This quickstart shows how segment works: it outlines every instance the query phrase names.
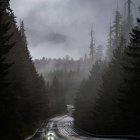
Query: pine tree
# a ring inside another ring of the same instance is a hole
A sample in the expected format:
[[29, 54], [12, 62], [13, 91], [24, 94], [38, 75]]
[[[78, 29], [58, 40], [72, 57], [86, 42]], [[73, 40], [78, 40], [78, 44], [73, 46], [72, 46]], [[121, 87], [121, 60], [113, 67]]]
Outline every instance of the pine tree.
[[119, 45], [121, 40], [122, 34], [122, 17], [119, 11], [117, 10], [116, 9], [114, 21], [113, 22], [111, 26], [110, 25], [109, 37], [108, 44], [108, 48], [107, 53], [109, 58], [111, 59], [113, 54], [113, 50], [117, 48]]
[[90, 73], [90, 75], [88, 79], [83, 81], [77, 94], [77, 96], [75, 102], [75, 110], [74, 114], [75, 122], [75, 127], [77, 127], [90, 132], [91, 129], [92, 131], [93, 113], [93, 105], [98, 97], [98, 90], [100, 86], [101, 82], [101, 75], [103, 68], [104, 70], [105, 65], [100, 61], [99, 61], [94, 64], [92, 69]]
[[97, 99], [95, 104], [92, 106], [94, 106], [93, 115], [93, 127], [92, 132], [98, 134], [114, 134], [114, 135], [118, 133], [118, 130], [117, 125], [119, 125], [120, 112], [119, 103], [119, 98], [121, 94], [119, 91], [119, 89], [122, 83], [122, 67], [121, 65], [123, 53], [125, 45], [125, 41], [122, 37], [121, 42], [118, 48], [114, 50], [113, 57], [111, 61], [109, 62], [108, 66], [103, 73], [103, 77], [102, 79], [103, 81], [101, 85], [100, 89], [98, 93], [99, 94], [99, 98]]
[[95, 134], [116, 134], [117, 130], [118, 130], [117, 126], [119, 122], [120, 111], [118, 101], [119, 103], [119, 95], [122, 94], [118, 92], [118, 88], [120, 87], [122, 81], [121, 72], [121, 62], [124, 49], [125, 45], [125, 41], [122, 37], [120, 44], [118, 48], [114, 50], [113, 57], [109, 64], [106, 66], [105, 62], [98, 62], [93, 68], [90, 76], [87, 80], [83, 82], [81, 86], [76, 99], [74, 116], [75, 120], [75, 126], [81, 128], [81, 129], [89, 132]]
[[[12, 97], [10, 93], [7, 89], [11, 84], [12, 81], [8, 80], [7, 76], [13, 63], [8, 63], [7, 60], [7, 56], [13, 47], [14, 47], [15, 43], [11, 43], [10, 41], [11, 37], [12, 39], [13, 33], [10, 32], [11, 28], [11, 22], [8, 17], [12, 16], [11, 15], [11, 10], [9, 7], [9, 2], [8, 0], [6, 1], [0, 1], [0, 134], [4, 135], [9, 129], [9, 121], [12, 117], [11, 112], [13, 112], [14, 108], [13, 109], [14, 99], [15, 98], [14, 96]], [[9, 106], [10, 105], [12, 106]]]
[[124, 17], [123, 26], [123, 35], [126, 40], [127, 44], [130, 40], [130, 33], [134, 25], [133, 17], [132, 10], [133, 1], [131, 0], [127, 0], [125, 7], [127, 4], [127, 10], [126, 14], [127, 12], [127, 17]]
[[35, 130], [48, 116], [48, 92], [45, 85], [44, 79], [37, 73], [35, 68], [29, 51], [27, 46], [27, 42], [26, 38], [24, 24], [22, 20], [21, 24], [20, 29], [17, 27], [14, 14], [9, 5], [9, 0], [1, 0], [0, 3], [0, 139], [5, 140], [9, 139], [13, 140], [17, 139], [20, 140], [31, 134], [31, 131]]
[[11, 25], [10, 21], [5, 17], [7, 16], [11, 13], [9, 13], [5, 10], [8, 10], [8, 7], [5, 7], [5, 3], [4, 2], [0, 2], [0, 20], [1, 18], [0, 23], [0, 87], [1, 89], [5, 88], [8, 84], [5, 78], [9, 69], [11, 66], [11, 64], [8, 64], [6, 61], [6, 56], [14, 45], [14, 43], [10, 44], [12, 43], [8, 43], [8, 42], [11, 38], [13, 36], [12, 32], [10, 35], [8, 32], [10, 29]]
[[[1, 30], [0, 31], [0, 41], [3, 42], [0, 44], [0, 60], [1, 58], [0, 67], [2, 64], [4, 69], [0, 68], [0, 75], [2, 75], [0, 78], [4, 79], [3, 81], [6, 87], [5, 93], [0, 91], [1, 95], [2, 93], [6, 96], [1, 96], [1, 100], [5, 100], [6, 105], [2, 102], [0, 102], [1, 114], [1, 118], [5, 119], [1, 121], [2, 123], [2, 127], [5, 126], [5, 129], [2, 128], [2, 132], [6, 133], [2, 139], [8, 139], [8, 136], [11, 140], [13, 139], [17, 139], [19, 140], [24, 138], [31, 133], [27, 130], [30, 129], [32, 132], [35, 128], [39, 127], [40, 123], [45, 120], [48, 115], [48, 107], [47, 109], [48, 103], [47, 94], [48, 94], [46, 89], [44, 80], [42, 78], [36, 71], [29, 51], [27, 45], [26, 35], [25, 34], [24, 23], [22, 22], [20, 30], [17, 26], [14, 15], [11, 9], [9, 7], [5, 10], [4, 17], [4, 21], [0, 19], [1, 24], [0, 25]], [[1, 79], [0, 87], [4, 87]], [[1, 47], [5, 46], [5, 50]], [[11, 42], [17, 42], [14, 44]], [[6, 53], [3, 56], [2, 53]], [[9, 81], [13, 81], [10, 83], [9, 85]], [[8, 49], [11, 48], [10, 52]], [[1, 11], [0, 16], [2, 16]], [[4, 45], [1, 45], [3, 43], [5, 43]]]
[[92, 66], [95, 61], [94, 58], [95, 60], [94, 56], [95, 58], [95, 53], [96, 53], [94, 40], [93, 33], [93, 28], [92, 26], [91, 33], [91, 37], [90, 48], [89, 46], [90, 50], [89, 56], [90, 58], [91, 64]]
[[140, 83], [140, 21], [138, 18], [138, 25], [134, 28], [133, 29], [131, 35], [130, 43], [127, 48], [126, 46], [125, 53], [123, 67], [123, 75], [124, 83], [120, 91], [122, 92], [122, 97], [120, 101], [122, 112], [121, 117], [122, 115], [122, 123], [121, 128], [124, 132], [125, 134], [134, 135], [139, 135], [140, 133], [140, 119], [139, 121], [140, 116], [140, 112], [139, 108], [140, 104], [140, 91], [139, 87]]

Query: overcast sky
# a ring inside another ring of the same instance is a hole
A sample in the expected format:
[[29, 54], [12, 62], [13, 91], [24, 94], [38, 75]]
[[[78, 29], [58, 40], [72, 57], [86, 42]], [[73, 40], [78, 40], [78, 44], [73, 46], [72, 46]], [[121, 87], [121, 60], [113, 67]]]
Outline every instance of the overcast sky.
[[[65, 57], [66, 55], [70, 55], [71, 57], [78, 58], [84, 56], [85, 53], [89, 53], [90, 36], [90, 32], [92, 24], [93, 24], [95, 40], [96, 45], [102, 44], [105, 48], [107, 38], [109, 25], [117, 6], [117, 0], [11, 0], [11, 7], [14, 11], [14, 12], [17, 17], [17, 21], [19, 24], [20, 19], [24, 20], [26, 31], [28, 42], [28, 46], [32, 56], [33, 56], [33, 59], [38, 58], [44, 57], [51, 58]], [[128, 0], [118, 0], [119, 5], [119, 9], [124, 13], [124, 3]], [[138, 5], [139, 0], [133, 0], [135, 3], [135, 11], [132, 12], [138, 13]]]

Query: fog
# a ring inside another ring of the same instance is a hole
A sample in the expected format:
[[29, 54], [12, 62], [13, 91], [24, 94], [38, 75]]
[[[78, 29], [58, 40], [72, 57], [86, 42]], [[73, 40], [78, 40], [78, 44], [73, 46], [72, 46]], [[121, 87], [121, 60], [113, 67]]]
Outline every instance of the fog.
[[[49, 58], [53, 58], [64, 57], [67, 55], [76, 59], [80, 57], [84, 56], [85, 53], [89, 54], [90, 34], [92, 24], [94, 29], [94, 34], [96, 46], [100, 44], [104, 46], [105, 50], [107, 40], [108, 30], [111, 21], [115, 11], [117, 7], [117, 0], [23, 0], [11, 0], [11, 6], [15, 13], [18, 18], [17, 19], [18, 25], [20, 20], [20, 19], [24, 20], [26, 31], [29, 49], [33, 58], [33, 59], [38, 58], [42, 58], [43, 56]], [[124, 8], [124, 4], [127, 0], [118, 0], [118, 7], [123, 14], [125, 12]], [[135, 6], [138, 10], [138, 4], [139, 0], [134, 0]], [[133, 11], [134, 13], [138, 13], [138, 11]]]

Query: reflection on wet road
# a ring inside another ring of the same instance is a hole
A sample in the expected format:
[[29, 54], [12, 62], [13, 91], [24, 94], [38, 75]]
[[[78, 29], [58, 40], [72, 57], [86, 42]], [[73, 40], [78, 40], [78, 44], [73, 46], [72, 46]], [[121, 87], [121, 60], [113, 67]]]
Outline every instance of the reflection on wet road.
[[27, 139], [25, 140], [122, 140], [118, 138], [99, 138], [89, 137], [81, 136], [77, 134], [73, 127], [73, 123], [74, 119], [70, 116], [68, 115], [65, 115], [61, 116], [55, 117], [51, 119], [46, 123], [48, 124], [43, 125], [43, 127], [37, 130], [34, 135]]

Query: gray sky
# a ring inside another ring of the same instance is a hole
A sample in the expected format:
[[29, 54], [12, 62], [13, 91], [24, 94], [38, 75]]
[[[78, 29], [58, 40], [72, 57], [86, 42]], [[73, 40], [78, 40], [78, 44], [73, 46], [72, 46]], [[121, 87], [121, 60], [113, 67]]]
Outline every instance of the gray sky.
[[[90, 36], [90, 32], [92, 24], [94, 29], [95, 42], [98, 46], [100, 44], [106, 46], [109, 24], [112, 18], [117, 6], [117, 0], [11, 0], [11, 7], [14, 11], [17, 18], [19, 24], [20, 19], [24, 20], [28, 42], [28, 46], [32, 56], [33, 56], [33, 59], [40, 58], [44, 56], [48, 58], [53, 58], [64, 57], [69, 54], [71, 57], [78, 58], [85, 55], [83, 53], [89, 53]], [[119, 5], [119, 9], [124, 12], [123, 6], [126, 0], [118, 0]], [[140, 4], [138, 4], [139, 0], [133, 0], [137, 9]], [[138, 9], [133, 12], [138, 13]]]

